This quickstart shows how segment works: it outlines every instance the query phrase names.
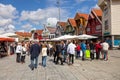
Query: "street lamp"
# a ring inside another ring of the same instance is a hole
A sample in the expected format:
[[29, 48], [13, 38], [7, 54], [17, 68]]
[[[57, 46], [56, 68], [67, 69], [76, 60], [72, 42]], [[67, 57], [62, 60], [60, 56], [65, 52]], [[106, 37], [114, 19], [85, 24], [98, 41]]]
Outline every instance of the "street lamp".
[[59, 18], [59, 22], [60, 20], [60, 0], [57, 0], [58, 10]]

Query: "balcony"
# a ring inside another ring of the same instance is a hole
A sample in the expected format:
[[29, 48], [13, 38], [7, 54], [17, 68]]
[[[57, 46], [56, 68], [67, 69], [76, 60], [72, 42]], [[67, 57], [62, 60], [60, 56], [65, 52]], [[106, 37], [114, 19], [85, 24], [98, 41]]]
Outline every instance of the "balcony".
[[105, 0], [98, 0], [98, 5], [101, 5], [104, 1]]
[[102, 8], [107, 5], [107, 1], [105, 0], [98, 0], [98, 6], [100, 6]]

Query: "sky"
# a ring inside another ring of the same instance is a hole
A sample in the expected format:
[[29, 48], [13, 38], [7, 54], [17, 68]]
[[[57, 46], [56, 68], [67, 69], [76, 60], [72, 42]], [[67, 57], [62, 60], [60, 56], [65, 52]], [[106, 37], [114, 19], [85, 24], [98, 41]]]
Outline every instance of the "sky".
[[29, 31], [39, 29], [43, 29], [44, 27], [44, 25], [49, 26], [55, 27], [56, 24], [59, 19], [59, 8], [60, 10], [60, 21], [64, 21], [66, 22], [68, 18], [74, 18], [76, 13], [78, 12], [82, 13], [86, 13], [89, 14], [92, 8], [98, 8], [97, 4], [98, 0], [59, 0], [59, 4], [60, 4], [58, 7], [58, 0], [0, 0], [0, 34], [8, 32], [25, 31]]

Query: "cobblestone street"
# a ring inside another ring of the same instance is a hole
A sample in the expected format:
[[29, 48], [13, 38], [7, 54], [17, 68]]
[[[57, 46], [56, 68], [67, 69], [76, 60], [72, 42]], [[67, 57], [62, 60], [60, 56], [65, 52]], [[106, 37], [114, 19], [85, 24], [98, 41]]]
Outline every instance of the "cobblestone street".
[[[66, 64], [62, 65], [55, 65], [53, 62], [53, 57], [47, 57], [47, 66], [48, 67], [44, 68], [40, 65], [39, 64], [38, 68], [32, 71], [29, 67], [30, 62], [29, 57], [28, 55], [26, 58], [26, 63], [24, 64], [18, 63], [17, 64], [15, 60], [16, 56], [17, 55], [14, 55], [6, 57], [0, 59], [0, 80], [120, 80], [120, 50], [110, 50], [109, 53], [109, 59], [108, 61], [98, 60], [92, 60], [94, 61], [87, 60], [83, 61], [79, 60], [75, 60], [75, 64], [70, 66]], [[41, 57], [40, 55], [39, 62], [40, 64], [41, 62]]]

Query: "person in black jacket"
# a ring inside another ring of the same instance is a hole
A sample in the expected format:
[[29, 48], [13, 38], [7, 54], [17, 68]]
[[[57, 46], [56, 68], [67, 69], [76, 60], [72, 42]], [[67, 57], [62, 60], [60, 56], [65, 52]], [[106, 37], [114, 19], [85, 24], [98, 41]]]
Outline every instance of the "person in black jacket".
[[57, 45], [56, 43], [56, 49], [57, 59], [56, 64], [58, 64], [59, 59], [61, 61], [61, 65], [63, 65], [62, 54], [62, 46], [59, 41]]
[[39, 46], [38, 41], [34, 41], [30, 48], [30, 53], [31, 57], [30, 55], [31, 63], [31, 69], [34, 70], [34, 68], [37, 68], [38, 62], [38, 58], [41, 51], [41, 47]]
[[92, 61], [94, 58], [94, 49], [95, 45], [94, 45], [93, 41], [90, 41], [89, 45], [90, 49], [90, 57]]

